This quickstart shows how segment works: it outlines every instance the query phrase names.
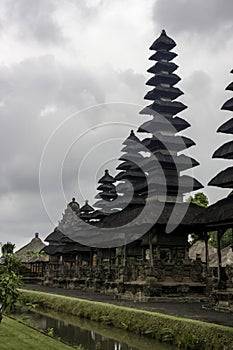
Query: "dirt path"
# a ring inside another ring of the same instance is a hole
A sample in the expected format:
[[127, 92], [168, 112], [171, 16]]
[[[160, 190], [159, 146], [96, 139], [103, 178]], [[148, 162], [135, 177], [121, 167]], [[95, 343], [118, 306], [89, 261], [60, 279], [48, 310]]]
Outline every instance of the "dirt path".
[[113, 296], [106, 295], [98, 293], [82, 291], [78, 290], [72, 290], [57, 288], [47, 287], [40, 285], [28, 284], [25, 285], [25, 289], [40, 291], [61, 295], [64, 295], [84, 299], [103, 302], [124, 306], [151, 311], [157, 312], [165, 314], [183, 317], [217, 324], [229, 326], [233, 327], [233, 314], [214, 311], [203, 309], [202, 303], [194, 302], [148, 302], [137, 302], [121, 300], [114, 299]]

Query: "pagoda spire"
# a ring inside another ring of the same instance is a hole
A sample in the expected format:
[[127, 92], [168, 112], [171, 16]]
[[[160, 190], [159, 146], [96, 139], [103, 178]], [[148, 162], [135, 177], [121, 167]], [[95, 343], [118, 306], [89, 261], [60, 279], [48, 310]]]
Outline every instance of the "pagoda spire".
[[[178, 75], [174, 73], [178, 67], [172, 60], [178, 55], [171, 51], [176, 45], [175, 41], [166, 34], [164, 29], [160, 35], [151, 46], [150, 50], [156, 51], [149, 59], [156, 62], [153, 66], [147, 70], [154, 75], [145, 84], [153, 88], [143, 97], [153, 103], [143, 109], [140, 114], [152, 116], [152, 119], [144, 123], [138, 128], [138, 132], [152, 134], [152, 137], [145, 138], [142, 143], [156, 158], [159, 162], [160, 166], [154, 165], [153, 157], [147, 158], [147, 165], [153, 180], [153, 197], [163, 201], [177, 202], [176, 200], [182, 201], [183, 194], [197, 190], [203, 187], [197, 180], [189, 176], [180, 174], [181, 171], [189, 169], [199, 165], [197, 161], [185, 155], [178, 155], [178, 152], [182, 151], [196, 144], [187, 137], [176, 135], [179, 131], [185, 130], [191, 125], [183, 119], [175, 115], [181, 112], [187, 108], [182, 102], [175, 100], [184, 93], [175, 86], [181, 79]], [[164, 193], [164, 176], [166, 181], [166, 193]], [[162, 168], [163, 174], [160, 173]]]
[[104, 176], [100, 178], [98, 182], [99, 184], [98, 188], [96, 189], [100, 192], [94, 197], [99, 200], [95, 201], [94, 207], [95, 207], [102, 211], [106, 213], [111, 213], [114, 208], [114, 201], [117, 197], [117, 194], [115, 184], [114, 186], [115, 179], [110, 175], [108, 170], [105, 170]]
[[[223, 188], [228, 188], [233, 189], [233, 166], [231, 166], [222, 171], [215, 176], [208, 184], [208, 185], [213, 186], [215, 186]], [[214, 153], [212, 157], [212, 158], [233, 159], [233, 141], [231, 141], [224, 144], [217, 149]], [[228, 134], [233, 134], [233, 117], [226, 122], [224, 123], [218, 128], [217, 132]], [[221, 109], [225, 111], [229, 111], [233, 112], [233, 97], [230, 98], [230, 99], [225, 102], [221, 108]], [[231, 82], [226, 88], [226, 90], [231, 91], [233, 91], [233, 82]], [[229, 73], [233, 74], [233, 70]]]

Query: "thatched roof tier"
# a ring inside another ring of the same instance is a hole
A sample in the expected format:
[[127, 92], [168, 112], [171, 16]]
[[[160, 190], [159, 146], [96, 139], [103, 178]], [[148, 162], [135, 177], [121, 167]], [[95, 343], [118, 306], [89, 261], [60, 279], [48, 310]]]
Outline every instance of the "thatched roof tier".
[[138, 165], [137, 165], [134, 163], [130, 161], [126, 161], [122, 162], [122, 163], [118, 165], [116, 169], [119, 170], [127, 170], [129, 169], [134, 170], [138, 169]]
[[15, 253], [21, 260], [23, 262], [32, 262], [45, 261], [47, 257], [43, 256], [37, 256], [36, 253], [40, 253], [41, 250], [46, 246], [39, 237], [39, 233], [35, 233], [35, 237], [27, 244], [17, 251]]
[[113, 199], [117, 198], [117, 196], [116, 191], [110, 191], [108, 192], [100, 192], [94, 197], [97, 199], [103, 199], [109, 201], [113, 200]]
[[[160, 175], [156, 176], [156, 182], [155, 182], [148, 180], [148, 184], [146, 183], [145, 189], [145, 193], [149, 192], [148, 191], [148, 185], [150, 189], [151, 194], [152, 192], [156, 195], [176, 196], [179, 193], [187, 193], [201, 189], [203, 186], [200, 182], [193, 178], [187, 175], [183, 175], [179, 177], [176, 173], [168, 177], [165, 173], [165, 178]], [[141, 189], [141, 193], [144, 194], [144, 193]], [[153, 174], [152, 177], [153, 179]]]
[[219, 132], [227, 134], [233, 134], [233, 118], [232, 118], [220, 126], [217, 130], [217, 132]]
[[97, 187], [97, 190], [104, 191], [115, 191], [115, 186], [111, 183], [104, 183], [106, 184], [102, 184]]
[[[221, 172], [212, 179], [209, 183], [209, 185], [216, 186], [224, 188], [233, 188], [233, 167], [230, 167]], [[212, 158], [233, 159], [233, 141], [231, 141], [224, 144], [217, 149], [214, 153], [212, 157]], [[233, 118], [232, 118], [226, 122], [219, 127], [217, 131], [218, 132], [220, 132], [228, 134], [233, 134]], [[223, 104], [223, 105], [221, 109], [226, 110], [233, 111], [233, 97]], [[232, 90], [233, 85], [229, 84], [226, 89], [228, 90]], [[231, 74], [233, 71], [232, 69]]]
[[[169, 118], [164, 118], [156, 116], [154, 116], [154, 118], [144, 123], [138, 128], [138, 132], [147, 132], [148, 134], [149, 130], [152, 134], [154, 134], [159, 131], [163, 131], [172, 132], [174, 133], [174, 130], [178, 132], [183, 130], [191, 126], [188, 122], [183, 119], [179, 117]], [[144, 112], [141, 111], [140, 114], [153, 115], [153, 111], [149, 108], [143, 110]]]
[[[144, 180], [136, 182], [131, 182], [133, 187], [134, 193], [137, 194], [142, 192], [144, 193], [147, 189], [147, 182], [144, 178]], [[129, 187], [127, 183], [123, 182], [121, 183], [118, 184], [120, 185], [117, 185], [118, 192], [121, 193], [127, 193], [129, 191]], [[117, 200], [119, 201], [122, 196]]]
[[158, 72], [160, 73], [157, 73], [151, 78], [147, 81], [146, 85], [151, 86], [156, 86], [160, 84], [168, 84], [171, 86], [173, 86], [178, 83], [181, 79], [179, 76], [173, 73], [169, 74], [162, 72]]
[[[131, 171], [130, 169], [126, 171], [122, 171], [115, 176], [115, 180], [117, 181], [121, 181], [127, 179], [135, 179], [136, 182], [137, 181], [141, 179], [139, 178], [143, 179], [145, 178], [145, 174], [141, 171], [139, 169]], [[136, 181], [135, 177], [136, 178], [138, 179]]]
[[233, 141], [231, 141], [226, 143], [217, 149], [214, 153], [212, 157], [215, 158], [232, 159], [233, 159]]
[[157, 73], [161, 71], [165, 71], [171, 74], [172, 73], [179, 67], [174, 63], [172, 62], [168, 62], [160, 61], [146, 71], [149, 73]]
[[205, 210], [202, 215], [198, 216], [197, 219], [199, 222], [207, 226], [210, 230], [213, 229], [219, 228], [223, 226], [226, 227], [233, 227], [233, 196], [231, 193], [229, 196], [221, 200], [220, 200], [207, 208]]
[[113, 177], [109, 174], [108, 170], [105, 170], [105, 172], [104, 176], [99, 179], [98, 183], [114, 183], [115, 181]]
[[224, 103], [221, 109], [224, 110], [233, 111], [233, 98], [230, 99]]
[[233, 166], [222, 171], [215, 176], [208, 184], [210, 186], [215, 186], [223, 188], [233, 188]]
[[[159, 162], [162, 168], [165, 169], [174, 169], [180, 172], [194, 167], [199, 165], [199, 163], [194, 159], [183, 154], [178, 156], [177, 155], [163, 154], [160, 152], [154, 152], [154, 154], [156, 158]], [[148, 157], [147, 159], [146, 157], [142, 163], [142, 166], [147, 166], [147, 170], [156, 168], [155, 167], [155, 161], [152, 157]]]
[[195, 142], [193, 141], [189, 138], [182, 136], [168, 135], [164, 135], [160, 133], [157, 133], [155, 138], [155, 135], [151, 138], [147, 138], [142, 141], [142, 144], [146, 147], [150, 149], [150, 151], [154, 152], [155, 151], [167, 149], [171, 149], [178, 152], [185, 149], [190, 148], [190, 147], [195, 145]]
[[45, 242], [58, 243], [72, 243], [73, 241], [68, 237], [63, 234], [59, 229], [55, 228], [53, 232], [51, 233], [46, 237]]
[[155, 100], [161, 97], [169, 98], [172, 100], [173, 100], [182, 95], [183, 93], [179, 88], [167, 86], [158, 85], [157, 87], [152, 90], [148, 92], [147, 93], [144, 98], [144, 99], [151, 100]]
[[176, 45], [175, 41], [166, 34], [165, 30], [162, 30], [162, 32], [160, 36], [154, 41], [150, 48], [150, 50], [164, 50], [169, 51], [175, 47]]
[[131, 144], [129, 145], [124, 146], [121, 150], [121, 152], [128, 153], [134, 153], [135, 151], [139, 152], [143, 151], [143, 149], [142, 145], [140, 141], [136, 143], [131, 141]]
[[[170, 219], [176, 226], [176, 230], [180, 229], [184, 230], [184, 225], [186, 230], [184, 232], [185, 234], [189, 231], [193, 232], [194, 228], [198, 229], [200, 223], [196, 219], [197, 215], [199, 215], [206, 209], [191, 203], [176, 203], [176, 204], [168, 202], [164, 203], [163, 209], [161, 214], [156, 222], [154, 222], [156, 213], [156, 206], [160, 212], [161, 203], [155, 200], [155, 203], [152, 207], [152, 211], [148, 210], [145, 214], [139, 217], [140, 212], [142, 211], [142, 207], [132, 208], [127, 208], [122, 211], [118, 213], [113, 214], [104, 219], [101, 225], [104, 227], [115, 227], [124, 226], [131, 222], [136, 218], [139, 218], [135, 222], [135, 228], [142, 227], [145, 225], [150, 225], [154, 223], [153, 227], [154, 226], [161, 226], [165, 227]], [[171, 218], [172, 211], [173, 213]]]
[[126, 161], [130, 160], [131, 161], [136, 163], [137, 164], [141, 162], [144, 158], [140, 153], [130, 153], [130, 155], [124, 154], [126, 155], [122, 155], [119, 159], [119, 160]]
[[89, 253], [91, 250], [91, 248], [86, 246], [81, 245], [77, 243], [72, 243], [74, 244], [69, 244], [57, 246], [58, 245], [52, 245], [46, 246], [43, 250], [46, 254], [51, 255], [60, 255], [74, 253]]
[[167, 51], [163, 49], [159, 50], [157, 50], [157, 52], [150, 56], [149, 59], [149, 60], [158, 61], [162, 60], [169, 61], [173, 60], [176, 56], [177, 58], [177, 54], [174, 52]]
[[125, 145], [135, 145], [135, 141], [137, 143], [140, 143], [140, 140], [139, 139], [135, 134], [133, 130], [131, 130], [130, 135], [126, 138], [122, 144]]
[[174, 115], [182, 111], [188, 107], [183, 104], [183, 103], [175, 101], [171, 101], [167, 100], [158, 99], [154, 101], [154, 103], [146, 107], [145, 108], [145, 109], [140, 112], [144, 113], [143, 112], [148, 110], [148, 108], [152, 110], [161, 114], [166, 113], [164, 114]]
[[[203, 186], [199, 181], [198, 181], [190, 176], [186, 175], [179, 176], [174, 176], [174, 174], [169, 176], [165, 174], [166, 182], [166, 188], [168, 192], [175, 192], [182, 191], [182, 193], [185, 193], [198, 190], [204, 187]], [[156, 176], [156, 182], [154, 185], [158, 192], [160, 188], [164, 188], [164, 177], [160, 176]], [[147, 182], [150, 184], [150, 181]]]
[[233, 91], [233, 82], [231, 82], [226, 88], [225, 90]]
[[88, 204], [88, 200], [86, 200], [84, 206], [81, 207], [80, 210], [81, 213], [89, 213], [95, 210]]

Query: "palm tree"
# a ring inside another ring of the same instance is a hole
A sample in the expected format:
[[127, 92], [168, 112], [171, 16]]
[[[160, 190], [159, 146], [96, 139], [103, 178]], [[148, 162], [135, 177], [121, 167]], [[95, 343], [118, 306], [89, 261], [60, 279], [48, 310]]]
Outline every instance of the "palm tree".
[[15, 246], [16, 245], [10, 242], [8, 242], [4, 244], [4, 246], [3, 244], [1, 248], [2, 254], [3, 257], [7, 255], [8, 254], [12, 254], [14, 250]]

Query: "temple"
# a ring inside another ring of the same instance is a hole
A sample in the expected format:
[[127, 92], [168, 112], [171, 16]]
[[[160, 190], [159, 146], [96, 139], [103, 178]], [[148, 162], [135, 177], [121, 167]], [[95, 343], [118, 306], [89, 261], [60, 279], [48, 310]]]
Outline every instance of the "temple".
[[[184, 194], [203, 188], [201, 183], [190, 176], [181, 173], [200, 164], [195, 160], [179, 152], [195, 145], [192, 140], [177, 133], [191, 126], [188, 122], [176, 115], [187, 108], [182, 102], [175, 100], [184, 93], [175, 86], [181, 79], [175, 72], [178, 67], [172, 60], [178, 55], [171, 50], [177, 45], [163, 30], [159, 38], [155, 40], [150, 49], [156, 52], [149, 58], [156, 63], [147, 71], [153, 75], [146, 84], [153, 89], [146, 94], [145, 99], [153, 102], [139, 113], [150, 118], [138, 128], [139, 137], [132, 129], [123, 143], [122, 154], [119, 159], [120, 163], [117, 167], [118, 174], [114, 177], [106, 170], [98, 182], [96, 201], [91, 207], [87, 202], [80, 208], [74, 198], [68, 205], [58, 226], [45, 240], [50, 244], [43, 249], [51, 257], [46, 276], [45, 283], [72, 288], [87, 288], [117, 295], [122, 298], [150, 300], [161, 295], [203, 293], [206, 287], [201, 260], [191, 261], [188, 254], [188, 234], [195, 232], [201, 232], [203, 228], [195, 218], [203, 212], [203, 208], [191, 203], [184, 202]], [[98, 245], [92, 244], [97, 238], [95, 232], [103, 228], [107, 234], [104, 246]], [[73, 239], [73, 233], [81, 237], [89, 237], [89, 244], [82, 244]], [[123, 226], [124, 230], [116, 238], [116, 232]]]

